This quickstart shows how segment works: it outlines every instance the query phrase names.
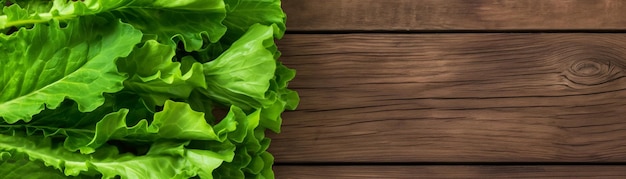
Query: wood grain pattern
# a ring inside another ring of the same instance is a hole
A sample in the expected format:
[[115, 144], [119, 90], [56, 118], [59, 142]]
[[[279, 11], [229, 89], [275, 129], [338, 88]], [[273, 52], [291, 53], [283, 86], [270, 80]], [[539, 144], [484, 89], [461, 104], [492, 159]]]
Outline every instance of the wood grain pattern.
[[405, 178], [409, 179], [416, 178], [440, 178], [444, 179], [453, 178], [547, 178], [554, 179], [561, 178], [565, 179], [578, 178], [626, 178], [626, 166], [545, 166], [540, 165], [536, 166], [276, 166], [274, 167], [277, 178], [294, 179], [300, 179], [304, 178], [309, 179], [325, 179], [329, 178], [340, 179], [384, 178], [391, 178], [398, 179]]
[[626, 1], [620, 0], [283, 0], [283, 7], [288, 16], [287, 26], [290, 31], [342, 31], [361, 30], [365, 31], [374, 30], [390, 31], [447, 30], [587, 30], [607, 30], [626, 29]]
[[273, 140], [270, 150], [275, 156], [278, 163], [309, 162], [579, 162], [626, 162], [626, 80], [624, 76], [626, 65], [626, 36], [622, 34], [487, 34], [340, 34], [334, 35], [290, 34], [278, 43], [283, 53], [282, 61], [299, 72], [290, 86], [300, 93], [302, 100], [298, 111], [284, 113], [283, 133], [271, 136]]

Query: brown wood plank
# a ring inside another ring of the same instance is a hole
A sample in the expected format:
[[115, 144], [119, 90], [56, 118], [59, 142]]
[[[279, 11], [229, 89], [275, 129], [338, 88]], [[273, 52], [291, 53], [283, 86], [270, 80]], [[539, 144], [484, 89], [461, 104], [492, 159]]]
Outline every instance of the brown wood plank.
[[301, 104], [297, 111], [284, 113], [283, 133], [274, 136], [270, 150], [279, 163], [300, 162], [626, 162], [626, 81], [624, 77], [626, 65], [626, 34], [497, 34], [339, 34], [335, 35], [291, 34], [279, 42], [285, 64], [299, 71], [291, 86], [301, 94]]
[[567, 29], [571, 30], [600, 29], [609, 30], [626, 29], [626, 1], [620, 0], [283, 0], [283, 8], [288, 17], [288, 30], [296, 31], [377, 30], [517, 30], [544, 30]]
[[446, 178], [444, 179], [453, 178], [551, 178], [549, 179], [562, 178], [568, 179], [575, 178], [626, 178], [626, 166], [542, 166], [537, 166], [275, 166], [274, 169], [277, 178], [294, 179], [313, 179], [317, 178], [324, 179], [330, 178], [337, 179], [342, 179], [383, 178], [392, 178], [396, 179], [403, 178]]

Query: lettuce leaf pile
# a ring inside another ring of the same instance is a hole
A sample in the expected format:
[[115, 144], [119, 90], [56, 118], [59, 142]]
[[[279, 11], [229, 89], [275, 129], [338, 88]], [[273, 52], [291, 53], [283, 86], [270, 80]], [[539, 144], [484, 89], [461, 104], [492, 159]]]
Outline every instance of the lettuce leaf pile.
[[266, 131], [280, 132], [282, 111], [295, 109], [299, 101], [298, 93], [287, 88], [288, 83], [296, 74], [278, 61], [280, 54], [273, 40], [282, 38], [285, 31], [285, 17], [279, 0], [86, 0], [79, 1], [61, 0], [0, 0], [0, 119], [0, 177], [5, 178], [209, 178], [275, 178], [272, 170], [273, 156], [266, 151], [271, 141], [265, 135]]

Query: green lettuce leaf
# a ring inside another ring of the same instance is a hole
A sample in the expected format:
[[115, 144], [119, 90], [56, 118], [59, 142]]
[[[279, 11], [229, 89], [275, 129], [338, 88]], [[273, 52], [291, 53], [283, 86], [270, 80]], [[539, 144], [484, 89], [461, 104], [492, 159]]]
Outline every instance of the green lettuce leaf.
[[268, 131], [280, 132], [282, 111], [295, 109], [299, 101], [299, 95], [286, 87], [296, 73], [279, 62], [280, 53], [273, 40], [282, 38], [285, 31], [285, 16], [279, 0], [84, 0], [77, 1], [59, 0], [0, 0], [0, 55], [7, 58], [0, 59], [0, 152], [0, 178], [18, 178], [26, 176], [44, 178], [273, 178], [272, 166], [275, 158], [267, 151], [271, 140], [264, 135]]
[[293, 79], [295, 75], [295, 71], [286, 67], [275, 60], [280, 56], [273, 42], [274, 32], [278, 30], [276, 26], [265, 26], [257, 24], [249, 28], [249, 32], [244, 35], [219, 57], [212, 61], [204, 64], [208, 90], [201, 90], [202, 93], [215, 100], [228, 105], [235, 105], [240, 107], [246, 111], [250, 111], [254, 109], [263, 109], [261, 113], [261, 126], [269, 129], [275, 132], [280, 132], [280, 126], [282, 122], [280, 115], [285, 109], [295, 109], [299, 101], [299, 97], [297, 93], [291, 90], [287, 89], [288, 82]]
[[260, 115], [260, 111], [256, 111], [247, 116], [246, 122], [242, 126], [238, 126], [238, 130], [245, 129], [246, 132], [239, 135], [228, 136], [236, 146], [235, 155], [231, 162], [224, 163], [214, 171], [215, 178], [274, 178], [271, 168], [273, 164], [274, 158], [266, 151], [269, 146], [270, 139], [265, 137], [265, 129], [258, 126], [261, 119]]
[[295, 70], [290, 69], [283, 65], [277, 62], [277, 66], [274, 78], [270, 82], [270, 88], [268, 92], [268, 96], [272, 96], [274, 100], [272, 105], [262, 107], [261, 113], [260, 126], [271, 130], [279, 134], [282, 121], [281, 114], [286, 109], [290, 110], [294, 110], [297, 106], [300, 100], [298, 94], [294, 91], [287, 88], [288, 82], [295, 77]]
[[225, 7], [222, 1], [207, 1], [197, 0], [205, 3], [210, 2], [211, 6], [207, 6], [203, 9], [192, 10], [186, 9], [188, 6], [179, 7], [155, 8], [130, 8], [111, 12], [117, 17], [121, 17], [122, 20], [131, 24], [142, 31], [150, 39], [154, 39], [164, 44], [172, 46], [176, 46], [179, 41], [182, 42], [185, 51], [193, 51], [202, 49], [208, 42], [216, 42], [226, 33], [226, 27], [221, 23], [225, 17]]
[[0, 173], [2, 173], [2, 179], [23, 179], [26, 175], [30, 178], [35, 178], [58, 179], [68, 179], [66, 178], [74, 179], [85, 178], [78, 176], [69, 177], [64, 175], [59, 171], [49, 167], [45, 166], [42, 162], [32, 161], [28, 160], [28, 156], [21, 153], [13, 154], [6, 152], [2, 153], [1, 155], [5, 156], [0, 159]]
[[197, 60], [202, 63], [211, 61], [218, 57], [236, 41], [240, 38], [255, 24], [259, 24], [276, 27], [274, 31], [274, 37], [280, 39], [284, 35], [286, 28], [285, 24], [286, 16], [281, 7], [281, 2], [278, 0], [225, 0], [226, 6], [226, 17], [223, 21], [223, 23], [228, 29], [219, 42], [215, 43], [205, 44], [206, 48], [199, 50], [194, 54]]
[[[153, 114], [141, 102], [137, 95], [125, 92], [121, 92], [114, 94], [104, 94], [106, 100], [104, 104], [93, 111], [85, 113], [79, 111], [75, 102], [67, 100], [62, 103], [57, 109], [47, 109], [34, 116], [32, 120], [28, 122], [19, 122], [11, 124], [4, 123], [0, 123], [0, 129], [5, 133], [11, 133], [15, 131], [25, 131], [29, 135], [42, 135], [45, 137], [65, 137], [64, 146], [71, 151], [75, 151], [82, 148], [82, 152], [89, 153], [103, 143], [102, 141], [98, 142], [92, 142], [96, 137], [100, 138], [110, 136], [110, 134], [96, 136], [97, 133], [101, 133], [105, 130], [96, 131], [98, 126], [102, 128], [107, 128], [107, 125], [97, 125], [105, 116], [108, 121], [112, 120], [125, 121], [127, 126], [137, 126], [144, 118], [149, 117], [148, 120], [152, 120]], [[125, 114], [118, 118], [113, 117], [121, 113]]]
[[271, 101], [266, 99], [266, 92], [270, 86], [270, 80], [273, 78], [276, 67], [274, 56], [276, 49], [273, 39], [274, 26], [257, 25], [251, 27], [249, 31], [220, 56], [216, 59], [203, 65], [208, 88], [200, 92], [213, 99], [229, 105], [235, 105], [247, 111], [264, 106], [271, 105]]
[[27, 155], [30, 161], [42, 162], [45, 166], [49, 166], [62, 171], [67, 176], [95, 176], [100, 175], [104, 178], [113, 178], [117, 176], [124, 178], [161, 178], [165, 179], [176, 178], [189, 178], [197, 175], [199, 170], [209, 171], [215, 166], [219, 166], [225, 159], [229, 160], [233, 156], [232, 152], [224, 151], [222, 153], [212, 152], [199, 152], [195, 150], [190, 151], [182, 146], [184, 143], [165, 144], [161, 143], [153, 145], [149, 152], [145, 155], [138, 156], [126, 153], [121, 155], [116, 148], [111, 146], [106, 146], [100, 149], [96, 153], [88, 155], [70, 152], [61, 147], [56, 145], [48, 139], [44, 139], [33, 137], [27, 137], [16, 132], [13, 136], [0, 135], [0, 150], [13, 155]]
[[225, 0], [227, 7], [227, 15], [225, 20], [224, 18], [224, 25], [228, 26], [228, 31], [224, 37], [228, 43], [232, 43], [248, 31], [249, 28], [258, 23], [266, 26], [275, 25], [279, 30], [274, 31], [275, 37], [280, 39], [284, 34], [286, 28], [285, 24], [286, 16], [282, 10], [280, 0]]
[[52, 5], [45, 5], [37, 6], [37, 11], [27, 10], [34, 3], [23, 4], [30, 5], [23, 8], [18, 3], [2, 9], [5, 15], [0, 15], [0, 29], [4, 29], [13, 26], [18, 27], [40, 23], [45, 23], [52, 19], [63, 21], [74, 19], [78, 17], [91, 15], [110, 16], [116, 17], [142, 31], [144, 35], [163, 43], [174, 46], [179, 40], [183, 42], [186, 51], [200, 50], [206, 42], [216, 42], [223, 36], [226, 31], [226, 27], [222, 23], [226, 15], [225, 5], [223, 1], [189, 0], [172, 1], [158, 0], [92, 0], [76, 1], [54, 0]]
[[219, 125], [214, 128], [207, 123], [204, 117], [205, 113], [193, 111], [187, 103], [167, 101], [162, 111], [155, 113], [153, 118], [149, 121], [142, 118], [130, 120], [137, 122], [129, 122], [127, 116], [136, 117], [138, 115], [129, 115], [129, 111], [141, 114], [152, 115], [144, 111], [132, 111], [135, 110], [143, 110], [140, 108], [135, 108], [131, 110], [124, 108], [114, 111], [114, 106], [103, 107], [91, 113], [82, 113], [72, 108], [63, 108], [68, 110], [52, 110], [43, 114], [41, 119], [36, 118], [30, 123], [6, 125], [0, 125], [0, 128], [9, 128], [13, 130], [26, 129], [29, 135], [34, 135], [41, 131], [46, 137], [65, 136], [64, 147], [71, 151], [80, 150], [81, 153], [89, 154], [95, 152], [97, 148], [103, 145], [110, 140], [115, 140], [133, 142], [146, 142], [167, 139], [194, 140], [208, 140], [225, 141], [227, 133], [234, 131], [235, 120], [238, 116], [234, 114], [225, 117]]
[[[258, 125], [259, 117], [259, 112], [246, 116], [241, 109], [233, 106], [227, 116], [213, 127], [220, 133], [223, 141], [215, 140], [210, 141], [194, 140], [193, 145], [186, 147], [189, 143], [166, 140], [159, 140], [153, 144], [145, 155], [137, 156], [129, 154], [120, 154], [115, 147], [105, 144], [93, 153], [89, 154], [74, 153], [61, 146], [55, 144], [48, 138], [40, 138], [36, 136], [28, 136], [18, 131], [13, 131], [10, 136], [0, 135], [0, 151], [8, 152], [13, 155], [28, 155], [18, 162], [24, 163], [41, 162], [62, 171], [65, 175], [72, 176], [84, 175], [91, 176], [102, 174], [104, 179], [116, 176], [132, 178], [143, 178], [147, 177], [154, 178], [185, 178], [197, 175], [203, 178], [213, 178], [213, 171], [224, 164], [222, 162], [234, 163], [240, 166], [254, 165], [256, 173], [260, 172], [264, 165], [268, 159], [251, 164], [242, 161], [253, 160], [246, 154], [240, 154], [236, 155], [245, 158], [235, 161], [236, 147], [244, 142], [259, 138], [252, 134]], [[191, 127], [172, 122], [171, 126], [162, 126], [161, 130], [168, 131], [180, 127], [187, 129]], [[256, 150], [265, 150], [256, 141], [245, 144]], [[192, 130], [182, 131], [189, 134], [193, 139], [196, 134], [205, 135], [204, 131], [197, 133]], [[159, 118], [174, 114], [164, 114], [161, 116], [155, 115], [155, 122]], [[241, 166], [239, 171], [243, 172], [246, 168]], [[168, 135], [183, 136], [175, 133], [171, 133]], [[170, 111], [181, 110], [177, 109], [163, 109]], [[148, 172], [152, 170], [162, 172]], [[166, 102], [166, 107], [171, 105]]]
[[126, 77], [118, 72], [114, 62], [117, 58], [127, 56], [140, 40], [142, 34], [129, 25], [116, 21], [108, 22], [102, 19], [93, 17], [74, 21], [65, 27], [61, 27], [59, 23], [55, 21], [49, 25], [43, 24], [37, 24], [31, 29], [23, 28], [11, 35], [0, 34], [0, 56], [7, 57], [0, 59], [0, 69], [12, 69], [0, 71], [0, 117], [10, 124], [21, 120], [29, 121], [33, 115], [38, 113], [46, 107], [54, 109], [66, 98], [76, 101], [80, 110], [84, 112], [93, 110], [104, 103], [103, 93], [117, 92], [123, 88], [122, 82]]
[[196, 88], [206, 88], [206, 84], [201, 64], [191, 59], [182, 59], [183, 63], [179, 62], [173, 62], [172, 60], [175, 54], [175, 49], [168, 45], [161, 44], [153, 40], [148, 40], [144, 45], [135, 49], [127, 58], [117, 61], [117, 65], [120, 71], [129, 74], [129, 79], [124, 82], [126, 89], [132, 91], [141, 95], [148, 105], [154, 105], [163, 106], [164, 102], [169, 99], [185, 99], [189, 98], [191, 91]]
[[71, 20], [75, 19], [81, 16], [85, 16], [97, 14], [103, 12], [109, 11], [127, 6], [132, 2], [127, 0], [123, 1], [117, 0], [104, 0], [71, 1], [60, 0], [48, 1], [17, 0], [15, 3], [7, 7], [2, 8], [3, 15], [0, 15], [0, 29], [3, 29], [11, 27], [19, 27], [32, 25], [40, 23], [46, 23], [53, 19], [58, 21]]
[[[44, 5], [43, 0], [37, 3], [17, 3], [7, 7], [2, 7], [0, 15], [0, 29], [6, 29], [10, 27], [14, 27], [31, 26], [36, 23], [45, 22], [49, 21], [52, 18], [42, 17], [40, 15], [46, 16], [46, 14], [41, 14], [48, 11], [51, 6], [49, 3]], [[18, 5], [22, 4], [22, 6]]]

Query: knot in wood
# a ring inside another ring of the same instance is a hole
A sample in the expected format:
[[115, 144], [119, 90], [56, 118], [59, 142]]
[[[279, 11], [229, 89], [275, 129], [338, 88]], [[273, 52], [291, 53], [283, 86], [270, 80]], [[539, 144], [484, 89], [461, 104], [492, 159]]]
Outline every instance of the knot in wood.
[[570, 68], [572, 75], [578, 76], [581, 77], [594, 77], [594, 76], [598, 77], [607, 72], [608, 72], [610, 64], [604, 61], [596, 59], [585, 59], [583, 60], [577, 61], [572, 64]]
[[618, 67], [613, 64], [610, 59], [588, 58], [578, 60], [574, 60], [569, 67], [565, 77], [573, 84], [590, 86], [602, 84], [613, 80], [618, 77], [622, 70]]

